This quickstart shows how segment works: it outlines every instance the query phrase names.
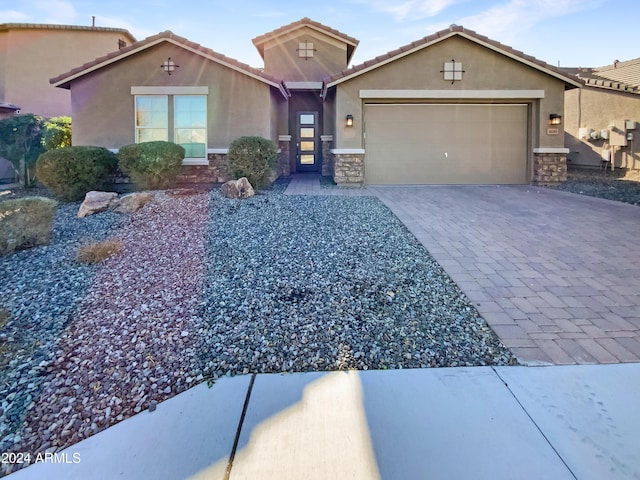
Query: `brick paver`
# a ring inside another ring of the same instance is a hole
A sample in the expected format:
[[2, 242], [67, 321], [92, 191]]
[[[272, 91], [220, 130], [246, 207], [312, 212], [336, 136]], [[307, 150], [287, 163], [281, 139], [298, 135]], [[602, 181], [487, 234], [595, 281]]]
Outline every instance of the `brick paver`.
[[636, 245], [640, 236], [640, 208], [616, 202], [528, 186], [369, 186], [364, 191], [377, 195], [416, 236], [459, 286], [508, 347], [525, 363], [603, 363], [640, 361], [640, 251]]

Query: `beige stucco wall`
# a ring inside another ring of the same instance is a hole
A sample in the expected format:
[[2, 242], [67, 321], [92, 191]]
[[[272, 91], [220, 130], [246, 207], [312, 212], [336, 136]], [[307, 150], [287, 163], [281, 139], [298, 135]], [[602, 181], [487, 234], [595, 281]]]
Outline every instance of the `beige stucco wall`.
[[0, 32], [0, 101], [8, 102], [5, 97], [6, 80], [6, 76], [5, 72], [7, 71], [6, 64], [7, 53], [6, 49], [7, 43], [7, 35]]
[[[346, 68], [347, 64], [347, 48], [344, 43], [308, 27], [304, 27], [269, 41], [264, 45], [264, 52], [265, 72], [287, 81], [319, 81]], [[314, 48], [313, 57], [307, 59], [299, 57], [298, 51], [299, 43], [306, 40], [313, 43]]]
[[[134, 120], [134, 97], [131, 93], [131, 86], [156, 86], [160, 87], [183, 86], [207, 86], [209, 90], [207, 101], [208, 148], [228, 148], [232, 141], [243, 135], [255, 135], [277, 140], [277, 126], [274, 127], [273, 102], [280, 102], [271, 95], [273, 88], [263, 82], [169, 43], [161, 43], [72, 82], [73, 145], [96, 145], [115, 149], [135, 141]], [[180, 67], [170, 76], [159, 67], [169, 56]]]
[[[571, 152], [569, 156], [570, 164], [584, 166], [600, 166], [602, 149], [605, 144], [605, 140], [582, 140], [579, 135], [579, 127], [585, 127], [594, 130], [607, 129], [609, 125], [622, 125], [625, 120], [634, 120], [640, 124], [640, 96], [632, 94], [589, 87], [585, 87], [579, 90], [570, 90], [565, 93], [565, 121], [566, 143]], [[627, 145], [616, 150], [615, 157], [615, 166], [640, 170], [640, 128], [632, 131], [634, 137]]]
[[[360, 99], [359, 92], [364, 89], [431, 90], [463, 91], [468, 90], [545, 90], [544, 99], [518, 99], [514, 103], [527, 103], [531, 105], [530, 131], [532, 148], [564, 148], [564, 136], [561, 124], [558, 135], [547, 135], [549, 114], [563, 112], [564, 92], [564, 82], [542, 72], [461, 37], [454, 36], [342, 83], [336, 85], [336, 126], [335, 139], [337, 148], [363, 148], [363, 105], [366, 100]], [[463, 80], [452, 83], [443, 79], [443, 65], [453, 59], [463, 64]], [[346, 128], [343, 121], [347, 114], [354, 115], [354, 128]], [[419, 100], [437, 103], [455, 103], [459, 100], [442, 100]], [[495, 100], [487, 99], [482, 102], [507, 103], [511, 100]], [[463, 104], [479, 100], [460, 100]], [[399, 100], [388, 100], [395, 103]]]
[[19, 29], [0, 30], [0, 45], [5, 45], [4, 65], [0, 70], [0, 96], [5, 101], [20, 106], [22, 113], [33, 113], [47, 117], [71, 114], [70, 96], [68, 91], [55, 88], [49, 83], [49, 79], [108, 53], [118, 50], [118, 40], [122, 38], [129, 46], [133, 39], [120, 32], [93, 30], [55, 29], [44, 28], [40, 29]]

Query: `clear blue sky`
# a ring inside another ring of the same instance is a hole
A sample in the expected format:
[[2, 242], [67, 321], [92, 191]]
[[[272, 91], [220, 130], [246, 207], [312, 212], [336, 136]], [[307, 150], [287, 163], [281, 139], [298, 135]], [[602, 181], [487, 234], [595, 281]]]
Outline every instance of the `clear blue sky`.
[[250, 39], [306, 16], [361, 40], [352, 63], [357, 64], [454, 24], [458, 24], [506, 44], [553, 65], [570, 66], [600, 66], [640, 57], [638, 30], [640, 26], [640, 1], [633, 0], [353, 0], [314, 2], [282, 0], [182, 0], [0, 0], [0, 23], [47, 23], [81, 25], [91, 25], [92, 16], [96, 16], [96, 26], [126, 28], [139, 40], [167, 29], [223, 54], [257, 67], [262, 67], [262, 62]]

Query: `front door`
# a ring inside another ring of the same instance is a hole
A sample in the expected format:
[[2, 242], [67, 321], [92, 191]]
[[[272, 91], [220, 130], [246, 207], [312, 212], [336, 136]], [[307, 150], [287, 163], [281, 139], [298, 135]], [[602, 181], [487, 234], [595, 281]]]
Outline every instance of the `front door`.
[[306, 111], [296, 112], [296, 171], [318, 171], [319, 162], [318, 149], [319, 144], [318, 123], [318, 112]]

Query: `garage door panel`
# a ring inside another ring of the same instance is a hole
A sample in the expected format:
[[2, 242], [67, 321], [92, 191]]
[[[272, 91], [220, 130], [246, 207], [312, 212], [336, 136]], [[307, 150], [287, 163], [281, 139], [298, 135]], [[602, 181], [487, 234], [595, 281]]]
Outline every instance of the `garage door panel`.
[[508, 184], [527, 183], [527, 105], [368, 105], [365, 112], [366, 132], [365, 178], [368, 184]]

